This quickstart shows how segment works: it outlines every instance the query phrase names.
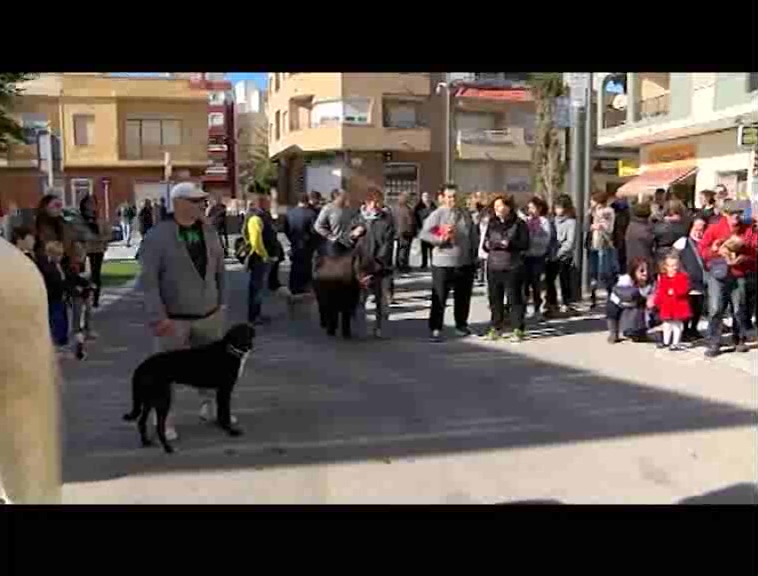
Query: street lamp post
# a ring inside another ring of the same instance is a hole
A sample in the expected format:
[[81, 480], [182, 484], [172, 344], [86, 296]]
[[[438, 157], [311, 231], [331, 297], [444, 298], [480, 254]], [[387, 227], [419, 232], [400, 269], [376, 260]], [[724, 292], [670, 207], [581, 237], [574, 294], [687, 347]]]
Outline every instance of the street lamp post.
[[451, 124], [451, 99], [450, 84], [447, 82], [438, 82], [436, 89], [436, 94], [444, 94], [445, 101], [444, 112], [445, 123], [444, 170], [445, 183], [452, 181], [452, 167]]

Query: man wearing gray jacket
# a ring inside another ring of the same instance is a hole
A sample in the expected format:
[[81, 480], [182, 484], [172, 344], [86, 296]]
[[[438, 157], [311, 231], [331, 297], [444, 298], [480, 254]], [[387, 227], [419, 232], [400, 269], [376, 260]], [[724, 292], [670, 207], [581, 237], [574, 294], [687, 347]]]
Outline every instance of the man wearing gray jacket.
[[433, 245], [432, 286], [432, 302], [429, 321], [432, 341], [440, 341], [447, 298], [451, 289], [454, 289], [454, 310], [456, 333], [460, 336], [467, 336], [471, 334], [468, 324], [468, 320], [475, 273], [478, 248], [478, 228], [474, 223], [468, 210], [456, 206], [457, 187], [453, 184], [447, 184], [444, 188], [444, 197], [443, 204], [427, 217], [419, 235], [420, 239]]
[[[159, 223], [144, 240], [141, 251], [142, 268], [140, 282], [145, 298], [145, 306], [150, 327], [155, 337], [155, 351], [159, 352], [205, 345], [222, 338], [224, 323], [224, 297], [225, 279], [224, 256], [216, 231], [202, 220], [207, 194], [193, 182], [183, 182], [174, 186], [170, 193], [174, 217]], [[214, 413], [212, 395], [202, 394], [201, 419], [210, 419]], [[168, 440], [176, 439], [177, 435], [169, 414], [167, 433]]]

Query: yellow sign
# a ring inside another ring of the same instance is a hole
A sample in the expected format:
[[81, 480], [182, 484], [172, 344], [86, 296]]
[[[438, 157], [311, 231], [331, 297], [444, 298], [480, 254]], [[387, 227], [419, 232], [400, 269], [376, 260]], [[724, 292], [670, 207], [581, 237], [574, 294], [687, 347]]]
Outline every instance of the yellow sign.
[[638, 175], [640, 171], [639, 162], [635, 160], [626, 160], [620, 159], [618, 162], [618, 177], [630, 177]]
[[668, 164], [676, 162], [681, 162], [687, 160], [694, 160], [696, 157], [696, 148], [694, 144], [680, 144], [678, 145], [672, 145], [656, 147], [650, 150], [647, 154], [647, 160], [646, 164]]

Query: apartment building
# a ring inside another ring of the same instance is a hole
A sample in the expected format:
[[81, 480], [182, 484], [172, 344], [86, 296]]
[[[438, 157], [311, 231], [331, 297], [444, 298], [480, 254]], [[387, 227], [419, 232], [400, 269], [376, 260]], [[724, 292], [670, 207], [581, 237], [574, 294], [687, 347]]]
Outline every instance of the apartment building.
[[21, 209], [34, 207], [44, 193], [52, 189], [63, 196], [65, 205], [76, 206], [83, 195], [97, 195], [102, 210], [112, 219], [119, 204], [128, 201], [138, 203], [145, 198], [155, 199], [167, 193], [167, 164], [173, 172], [170, 178], [200, 180], [207, 168], [208, 98], [206, 93], [192, 88], [187, 80], [169, 78], [139, 77], [111, 77], [104, 74], [44, 74], [25, 85], [14, 111], [21, 124], [32, 133], [44, 128], [60, 140], [60, 170], [51, 186], [41, 161], [47, 162], [43, 152], [32, 138], [26, 143], [11, 146], [0, 168], [0, 198], [5, 206], [14, 205]]
[[424, 73], [271, 73], [268, 84], [268, 116], [269, 156], [279, 163], [279, 203], [293, 205], [299, 193], [316, 190], [327, 196], [335, 188], [346, 188], [356, 200], [360, 200], [371, 184], [383, 188], [391, 204], [402, 191], [417, 197], [422, 190], [435, 191], [442, 183], [444, 130], [441, 98], [434, 89], [444, 75]]
[[758, 176], [755, 172], [755, 146], [743, 147], [738, 141], [739, 127], [758, 123], [758, 76], [754, 73], [604, 73], [601, 78], [600, 105], [597, 110], [598, 142], [600, 146], [640, 147], [640, 173], [619, 189], [620, 194], [638, 197], [649, 196], [657, 188], [666, 188], [689, 202], [698, 202], [696, 191], [724, 184], [734, 197], [747, 198]]
[[[236, 126], [236, 141], [238, 162], [240, 166], [238, 173], [242, 170], [242, 165], [249, 169], [254, 158], [264, 153], [268, 144], [268, 122], [266, 112], [266, 92], [259, 89], [255, 82], [249, 81], [239, 81], [234, 86], [234, 94]], [[244, 189], [239, 196], [244, 196]]]
[[535, 102], [528, 85], [526, 74], [510, 73], [449, 73], [448, 78], [451, 100], [451, 136], [453, 141], [452, 178], [464, 193], [482, 192], [486, 193], [505, 192], [513, 194], [520, 200], [525, 200], [532, 189], [532, 170], [531, 166], [536, 124]]

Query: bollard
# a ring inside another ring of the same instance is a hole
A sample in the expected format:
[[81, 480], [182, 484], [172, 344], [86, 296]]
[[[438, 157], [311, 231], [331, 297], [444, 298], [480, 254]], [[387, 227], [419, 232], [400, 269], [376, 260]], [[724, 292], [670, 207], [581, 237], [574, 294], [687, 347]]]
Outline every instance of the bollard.
[[58, 366], [50, 335], [46, 292], [43, 280], [35, 265], [28, 257], [4, 240], [0, 239], [0, 316], [2, 323], [0, 334], [0, 492], [4, 492], [10, 502], [17, 504], [60, 504], [61, 498], [60, 395]]

